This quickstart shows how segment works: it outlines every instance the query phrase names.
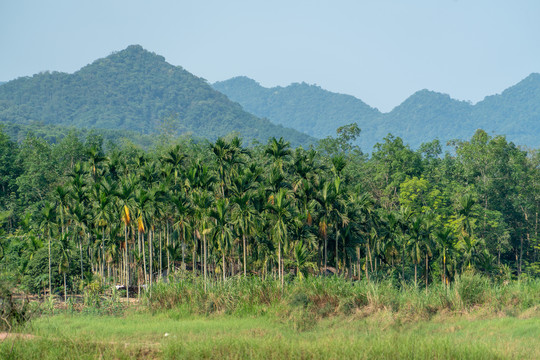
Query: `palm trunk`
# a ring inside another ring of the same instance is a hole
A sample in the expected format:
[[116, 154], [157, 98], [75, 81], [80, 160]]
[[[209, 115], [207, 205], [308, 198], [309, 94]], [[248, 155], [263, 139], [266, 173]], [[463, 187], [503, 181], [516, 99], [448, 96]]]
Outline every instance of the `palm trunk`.
[[207, 288], [207, 251], [206, 236], [203, 231], [203, 238], [204, 256], [204, 290], [206, 294]]
[[52, 288], [51, 284], [52, 280], [51, 261], [51, 239], [49, 235], [48, 248], [48, 254], [49, 260], [48, 258], [49, 282], [49, 296], [52, 296]]
[[[166, 231], [167, 231], [166, 235], [167, 255], [167, 277], [169, 276], [170, 272], [170, 254], [168, 250], [170, 245], [169, 228], [169, 222], [167, 219]], [[182, 266], [185, 271], [184, 258], [184, 248], [182, 248]]]
[[278, 242], [278, 276], [281, 281], [281, 279], [281, 247], [281, 242]]
[[428, 256], [426, 253], [426, 271], [425, 278], [426, 290], [426, 294], [427, 296], [428, 288], [428, 263], [429, 265], [428, 260]]
[[415, 261], [415, 289], [417, 286], [417, 264]]
[[224, 284], [226, 280], [226, 266], [225, 253], [226, 252], [222, 251], [222, 264], [223, 280]]
[[247, 275], [246, 266], [246, 257], [247, 259], [246, 252], [246, 237], [244, 233], [243, 236], [243, 259], [244, 277], [248, 276]]
[[65, 271], [63, 275], [64, 279], [64, 301], [67, 302], [67, 292], [66, 279], [66, 275]]
[[144, 233], [141, 234], [142, 241], [141, 248], [142, 248], [143, 258], [144, 279], [144, 283], [147, 284], [148, 282], [148, 278], [146, 262], [145, 243], [144, 245], [145, 240]]
[[152, 229], [149, 233], [148, 241], [149, 251], [149, 283], [150, 287], [152, 286], [153, 278], [153, 265], [152, 267], [153, 261], [152, 262], [153, 257], [153, 253], [152, 242], [154, 235], [154, 230]]
[[365, 258], [365, 266], [364, 264], [365, 272], [366, 280], [369, 282], [368, 264], [368, 255], [366, 251]]
[[127, 303], [129, 306], [129, 265], [128, 252], [127, 225], [126, 223], [124, 228], [125, 232], [125, 259], [124, 263], [125, 269], [125, 274], [126, 294]]
[[356, 249], [357, 251], [357, 272], [358, 280], [362, 279], [361, 278], [361, 274], [360, 257], [360, 248], [358, 245]]
[[[339, 234], [339, 230], [337, 230], [336, 233], [336, 237], [335, 242], [336, 240], [335, 251], [335, 258], [336, 274], [339, 274], [339, 257], [338, 252]], [[337, 226], [336, 227], [337, 229]]]
[[446, 257], [447, 256], [443, 255], [443, 284], [446, 286]]
[[82, 282], [84, 278], [83, 267], [83, 260], [82, 243], [82, 239], [81, 239], [79, 244], [80, 246], [80, 262], [81, 276], [81, 280]]
[[160, 268], [159, 274], [159, 278], [161, 278], [163, 273], [162, 270], [162, 232], [160, 229], [159, 236], [159, 270]]
[[327, 265], [327, 236], [324, 236], [324, 275], [326, 275]]

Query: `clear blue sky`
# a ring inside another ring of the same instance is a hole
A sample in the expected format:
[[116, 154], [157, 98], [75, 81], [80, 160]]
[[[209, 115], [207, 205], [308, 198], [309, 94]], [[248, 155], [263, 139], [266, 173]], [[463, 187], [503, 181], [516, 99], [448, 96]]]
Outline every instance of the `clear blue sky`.
[[47, 70], [73, 72], [96, 59], [133, 44], [139, 44], [151, 51], [164, 56], [166, 60], [212, 82], [240, 75], [251, 77], [265, 86], [287, 85], [292, 82], [305, 82], [318, 85], [331, 91], [350, 94], [383, 111], [388, 111], [416, 91], [424, 88], [449, 94], [454, 98], [476, 102], [488, 95], [498, 93], [521, 80], [532, 72], [540, 72], [540, 0], [385, 0], [328, 1], [305, 0], [186, 1], [134, 0], [50, 1], [0, 0], [0, 80], [5, 81]]

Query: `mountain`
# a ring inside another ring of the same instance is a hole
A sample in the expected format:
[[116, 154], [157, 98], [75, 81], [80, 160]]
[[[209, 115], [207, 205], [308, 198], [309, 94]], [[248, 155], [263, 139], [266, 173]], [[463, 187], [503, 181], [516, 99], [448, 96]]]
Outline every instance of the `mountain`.
[[154, 134], [165, 131], [178, 135], [190, 133], [196, 136], [212, 139], [235, 132], [247, 139], [255, 139], [265, 143], [270, 136], [284, 137], [294, 145], [313, 143], [314, 139], [300, 132], [279, 126], [244, 111], [240, 105], [229, 100], [226, 96], [215, 90], [203, 79], [195, 76], [182, 68], [167, 63], [163, 57], [150, 52], [137, 45], [132, 45], [125, 49], [93, 62], [72, 74], [56, 72], [45, 72], [7, 82], [0, 87], [0, 122], [26, 125], [35, 123], [89, 129], [125, 130], [145, 134]]
[[358, 99], [348, 95], [332, 93], [313, 85], [301, 84], [293, 84], [286, 87], [264, 88], [253, 80], [243, 77], [239, 77], [213, 84], [214, 88], [222, 92], [254, 114], [268, 118], [276, 123], [285, 124], [319, 138], [334, 135], [337, 128], [342, 125], [356, 122], [362, 130], [358, 144], [366, 151], [371, 150], [374, 144], [381, 141], [389, 133], [402, 137], [405, 142], [416, 148], [421, 144], [437, 138], [444, 144], [451, 139], [469, 139], [477, 128], [481, 128], [489, 133], [506, 136], [510, 141], [531, 147], [540, 147], [540, 74], [533, 73], [517, 84], [497, 95], [489, 96], [474, 105], [468, 102], [453, 99], [448, 95], [426, 90], [417, 91], [389, 113], [381, 113]]
[[285, 87], [265, 88], [255, 81], [246, 77], [237, 77], [226, 81], [213, 83], [213, 88], [227, 95], [230, 99], [239, 103], [249, 112], [261, 117], [266, 117], [278, 124], [288, 126], [320, 139], [335, 134], [336, 128], [355, 122], [359, 124], [378, 118], [381, 114], [377, 109], [372, 108], [360, 100], [352, 96], [329, 92], [317, 86], [304, 83], [295, 83]]

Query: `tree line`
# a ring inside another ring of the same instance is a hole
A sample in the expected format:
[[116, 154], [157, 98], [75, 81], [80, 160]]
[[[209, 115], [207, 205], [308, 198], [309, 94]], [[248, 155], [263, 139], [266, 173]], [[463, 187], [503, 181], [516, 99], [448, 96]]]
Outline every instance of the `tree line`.
[[355, 123], [338, 129], [336, 137], [326, 138], [310, 149], [292, 148], [284, 139], [271, 138], [268, 143], [245, 147], [239, 137], [231, 136], [213, 142], [184, 139], [146, 151], [130, 143], [104, 145], [99, 135], [90, 135], [83, 140], [72, 134], [54, 145], [30, 135], [19, 145], [0, 132], [0, 271], [17, 279], [23, 289], [33, 292], [78, 292], [93, 282], [146, 287], [179, 271], [201, 277], [206, 285], [238, 276], [280, 279], [282, 283], [291, 279], [323, 274], [367, 281], [389, 278], [425, 286], [437, 281], [447, 285], [464, 271], [475, 271], [506, 280], [518, 276], [537, 276], [540, 271], [538, 229], [540, 158], [537, 150], [524, 151], [501, 136], [492, 137], [479, 129], [469, 141], [454, 141], [444, 155], [437, 139], [413, 150], [398, 137], [386, 136], [369, 157], [353, 144], [360, 131]]

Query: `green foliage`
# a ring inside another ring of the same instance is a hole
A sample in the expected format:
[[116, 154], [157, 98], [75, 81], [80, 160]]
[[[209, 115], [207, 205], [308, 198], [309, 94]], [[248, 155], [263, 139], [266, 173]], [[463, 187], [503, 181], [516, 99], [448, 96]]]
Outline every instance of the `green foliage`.
[[168, 64], [163, 57], [147, 51], [137, 44], [93, 62], [73, 74], [46, 72], [14, 80], [0, 86], [0, 121], [15, 124], [9, 126], [30, 126], [34, 130], [35, 126], [48, 132], [47, 137], [52, 140], [58, 138], [54, 129], [43, 129], [43, 124], [84, 129], [107, 129], [112, 136], [128, 137], [136, 141], [145, 139], [135, 134], [155, 135], [160, 134], [175, 138], [183, 134], [191, 134], [198, 138], [215, 139], [235, 131], [250, 140], [264, 141], [271, 136], [284, 136], [296, 145], [309, 145], [314, 139], [294, 130], [275, 125], [270, 122], [247, 113], [237, 104], [232, 102], [224, 95], [212, 89], [204, 80], [193, 75], [181, 68]]
[[357, 143], [365, 152], [369, 152], [379, 139], [390, 133], [400, 137], [414, 148], [418, 148], [422, 143], [438, 138], [443, 145], [454, 139], [466, 139], [478, 128], [484, 129], [490, 132], [506, 134], [512, 141], [532, 147], [540, 146], [538, 136], [540, 129], [537, 120], [540, 113], [540, 74], [533, 73], [519, 83], [507, 89], [498, 95], [488, 96], [473, 106], [470, 102], [454, 100], [448, 95], [426, 90], [418, 91], [388, 113], [382, 113], [354, 97], [330, 92], [313, 85], [303, 84], [292, 84], [286, 87], [264, 88], [253, 80], [243, 77], [239, 77], [213, 84], [214, 88], [224, 93], [231, 99], [238, 102], [248, 111], [258, 116], [267, 118], [284, 126], [289, 126], [321, 139], [331, 136], [341, 126], [355, 121], [362, 130], [362, 134]]

